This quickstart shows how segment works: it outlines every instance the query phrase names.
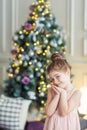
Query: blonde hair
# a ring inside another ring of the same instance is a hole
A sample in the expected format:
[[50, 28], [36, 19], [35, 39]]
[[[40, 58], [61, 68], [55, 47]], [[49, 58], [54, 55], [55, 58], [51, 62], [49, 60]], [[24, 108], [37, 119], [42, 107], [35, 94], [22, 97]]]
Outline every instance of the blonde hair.
[[48, 74], [53, 70], [57, 70], [65, 72], [68, 70], [66, 69], [70, 69], [71, 71], [71, 66], [69, 64], [66, 60], [67, 59], [64, 59], [62, 55], [58, 53], [53, 53], [51, 57], [51, 63], [49, 64], [47, 68], [47, 72]]

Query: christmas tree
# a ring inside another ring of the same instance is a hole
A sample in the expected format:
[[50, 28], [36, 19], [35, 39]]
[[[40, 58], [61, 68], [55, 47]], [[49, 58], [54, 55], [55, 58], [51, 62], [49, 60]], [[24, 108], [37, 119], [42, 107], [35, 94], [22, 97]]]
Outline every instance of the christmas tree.
[[11, 52], [12, 56], [10, 59], [9, 64], [9, 68], [8, 66], [7, 73], [8, 77], [5, 82], [5, 94], [10, 97], [23, 97], [24, 99], [28, 99], [32, 101], [32, 103], [36, 103], [38, 108], [41, 110], [42, 110], [45, 104], [47, 95], [47, 91], [48, 87], [47, 88], [46, 72], [46, 68], [47, 66], [50, 62], [50, 57], [52, 53], [57, 52], [64, 56], [66, 52], [65, 49], [65, 42], [64, 33], [62, 27], [57, 24], [56, 19], [54, 15], [51, 11], [51, 9], [50, 2], [47, 0], [37, 0], [36, 2], [32, 3], [32, 5], [28, 8], [30, 9], [30, 13], [28, 18], [24, 24], [25, 25], [22, 25], [18, 31], [16, 31], [12, 39], [12, 48]]

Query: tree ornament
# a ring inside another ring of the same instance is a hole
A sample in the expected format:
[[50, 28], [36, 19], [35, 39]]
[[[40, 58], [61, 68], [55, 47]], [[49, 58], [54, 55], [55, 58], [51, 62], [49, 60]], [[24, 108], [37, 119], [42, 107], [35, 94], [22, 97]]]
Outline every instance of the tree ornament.
[[26, 24], [25, 22], [25, 29], [27, 30], [31, 30], [32, 29], [32, 25], [31, 24], [27, 22]]
[[35, 58], [34, 63], [37, 63], [37, 59], [36, 60]]
[[20, 35], [20, 39], [23, 39], [25, 37], [22, 35]]
[[41, 73], [39, 72], [36, 73], [37, 77], [40, 77]]
[[34, 55], [34, 51], [30, 50], [29, 55], [29, 56], [33, 56]]
[[18, 36], [16, 34], [14, 37], [14, 41], [17, 41], [18, 40]]
[[38, 46], [36, 46], [35, 45], [34, 50], [38, 50]]
[[29, 77], [25, 76], [24, 78], [23, 76], [22, 83], [26, 85], [29, 84], [30, 80]]
[[29, 5], [29, 10], [33, 10], [34, 6], [35, 5], [31, 5], [30, 7]]
[[44, 43], [47, 44], [48, 43], [48, 39], [46, 38], [44, 38]]
[[32, 79], [34, 77], [33, 74], [31, 74], [28, 76]]
[[35, 24], [36, 23], [35, 29], [33, 30], [37, 31], [37, 30], [41, 32], [44, 30], [44, 20], [46, 19], [42, 18], [38, 18], [40, 19], [36, 20]]
[[16, 79], [17, 81], [21, 81], [21, 76], [17, 76]]
[[33, 34], [33, 40], [35, 43], [37, 39], [35, 34]]
[[51, 27], [51, 23], [47, 23], [47, 27]]
[[16, 50], [11, 50], [11, 54], [14, 55], [18, 54], [17, 53]]
[[62, 40], [61, 37], [58, 41], [58, 44], [61, 45], [62, 44]]
[[6, 70], [8, 71], [6, 72], [13, 73], [13, 69], [11, 68]]
[[44, 97], [45, 94], [42, 92], [39, 94], [39, 96]]
[[31, 91], [29, 92], [27, 92], [27, 93], [31, 100], [32, 99], [36, 99], [35, 92]]
[[15, 74], [18, 74], [19, 72], [19, 70], [17, 68], [15, 71]]
[[39, 67], [43, 67], [42, 66], [41, 62], [37, 62], [37, 66]]
[[42, 74], [44, 71], [43, 67], [40, 71], [41, 71]]
[[23, 66], [27, 66], [28, 65], [27, 61], [24, 61]]

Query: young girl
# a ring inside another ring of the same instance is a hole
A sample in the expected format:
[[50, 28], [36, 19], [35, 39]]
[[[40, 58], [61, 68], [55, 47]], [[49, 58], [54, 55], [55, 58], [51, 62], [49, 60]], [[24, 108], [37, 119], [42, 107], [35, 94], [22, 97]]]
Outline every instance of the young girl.
[[44, 130], [80, 130], [80, 125], [79, 118], [78, 114], [77, 109], [80, 104], [80, 100], [81, 96], [80, 91], [73, 87], [70, 81], [71, 68], [67, 61], [58, 53], [54, 53], [51, 58], [52, 62], [48, 65], [47, 70], [47, 76], [49, 77], [50, 83], [50, 88], [48, 90], [48, 96], [46, 106], [46, 112], [47, 116], [44, 127]]

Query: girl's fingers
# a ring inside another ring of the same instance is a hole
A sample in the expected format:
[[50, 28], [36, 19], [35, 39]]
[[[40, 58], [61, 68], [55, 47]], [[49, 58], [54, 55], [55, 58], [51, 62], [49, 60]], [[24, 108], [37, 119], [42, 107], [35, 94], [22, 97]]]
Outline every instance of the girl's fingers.
[[61, 91], [61, 88], [60, 88], [56, 86], [55, 85], [55, 89], [59, 92], [61, 93], [62, 89]]
[[66, 91], [64, 89], [53, 84], [51, 86], [53, 90], [57, 93], [62, 93], [60, 92]]
[[58, 94], [60, 92], [54, 87], [51, 88]]
[[64, 90], [65, 92], [65, 89], [58, 87], [58, 89], [56, 86], [56, 90], [57, 88], [58, 90], [61, 94]]
[[53, 90], [57, 90], [56, 89], [53, 85], [52, 88]]

